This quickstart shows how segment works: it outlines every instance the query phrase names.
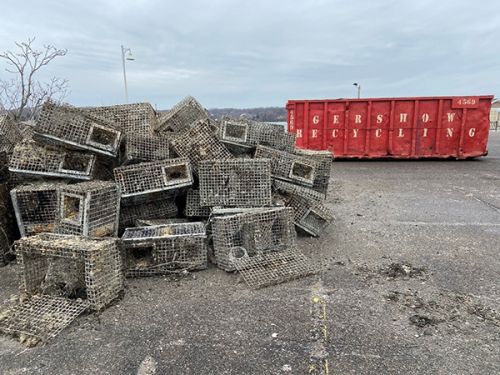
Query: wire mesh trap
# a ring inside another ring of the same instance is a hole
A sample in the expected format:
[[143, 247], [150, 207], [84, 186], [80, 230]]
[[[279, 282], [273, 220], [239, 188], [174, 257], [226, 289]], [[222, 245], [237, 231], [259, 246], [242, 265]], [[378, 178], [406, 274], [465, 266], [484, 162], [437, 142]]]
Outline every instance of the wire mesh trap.
[[179, 223], [132, 228], [127, 228], [122, 238], [122, 252], [125, 277], [136, 277], [168, 274], [203, 269], [207, 268], [207, 238], [204, 224], [200, 222], [192, 223]]
[[23, 237], [45, 232], [55, 232], [59, 198], [59, 188], [65, 184], [62, 183], [42, 183], [20, 186], [11, 190], [10, 194], [20, 234]]
[[108, 238], [104, 239], [89, 238], [78, 236], [44, 233], [37, 235], [23, 238], [15, 242], [16, 254], [19, 265], [20, 291], [28, 296], [37, 295], [46, 295], [74, 300], [83, 300], [87, 302], [90, 309], [97, 311], [102, 309], [119, 296], [123, 288], [122, 264], [117, 239]]
[[184, 132], [172, 138], [171, 144], [176, 153], [181, 156], [189, 159], [194, 172], [197, 173], [199, 163], [203, 160], [216, 159], [220, 159], [220, 160], [232, 158], [232, 155], [224, 145], [215, 135], [208, 121], [202, 121], [197, 123], [192, 127]]
[[3, 182], [5, 183], [0, 183], [0, 266], [7, 262], [7, 255], [10, 251], [14, 236], [14, 226], [11, 207], [10, 202], [10, 198], [9, 191], [7, 183]]
[[105, 120], [106, 121], [113, 124], [124, 133], [128, 136], [136, 134], [140, 134], [144, 135], [148, 134], [152, 134], [153, 129], [157, 126], [157, 118], [153, 107], [148, 103], [134, 103], [128, 104], [87, 108], [80, 108], [85, 112]]
[[65, 298], [44, 295], [40, 296], [37, 295], [17, 304], [13, 304], [0, 311], [0, 332], [14, 336], [18, 336], [21, 342], [29, 347], [35, 346], [39, 343], [45, 343], [59, 334], [62, 330], [68, 326], [89, 307], [88, 301], [78, 300], [69, 300]]
[[96, 237], [116, 236], [118, 233], [118, 225], [120, 206], [120, 194], [119, 187], [114, 182], [94, 181], [90, 181], [71, 185], [65, 185], [60, 187], [59, 195], [58, 214], [56, 228], [57, 233]]
[[33, 141], [25, 141], [16, 145], [11, 156], [9, 166], [9, 170], [23, 175], [43, 177], [45, 176], [66, 178], [82, 180], [91, 180], [96, 158], [94, 155], [75, 151], [65, 150], [61, 148], [44, 146]]
[[265, 159], [230, 159], [226, 160], [210, 160], [202, 161], [199, 166], [200, 206], [224, 206], [249, 207], [270, 206], [272, 202], [271, 191], [271, 166], [269, 160]]
[[137, 164], [119, 167], [114, 169], [115, 181], [121, 186], [122, 197], [130, 197], [140, 195], [146, 195], [157, 192], [164, 191], [169, 191], [192, 185], [193, 179], [190, 164], [186, 158], [178, 158], [161, 161]]
[[273, 186], [273, 190], [277, 192], [282, 195], [288, 195], [292, 194], [300, 196], [308, 199], [313, 201], [320, 202], [324, 200], [325, 198], [324, 194], [315, 190], [311, 188], [298, 185], [294, 184], [290, 182], [276, 179], [273, 179], [272, 186]]
[[150, 226], [154, 226], [170, 224], [183, 223], [190, 223], [189, 219], [185, 218], [170, 218], [168, 219], [137, 219], [135, 223], [136, 228], [137, 227]]
[[20, 126], [13, 121], [9, 116], [0, 116], [0, 151], [3, 151], [9, 154], [13, 151], [15, 145], [23, 139], [23, 137]]
[[271, 160], [271, 168], [273, 177], [306, 186], [312, 187], [317, 176], [318, 170], [316, 161], [306, 157], [295, 155], [285, 151], [275, 150], [275, 149], [259, 145], [256, 150], [255, 155], [255, 159], [266, 158]]
[[269, 146], [276, 149], [283, 150], [293, 150], [295, 143], [295, 134], [285, 132], [282, 125], [271, 124], [244, 119], [240, 120], [231, 119], [226, 117], [221, 120], [219, 132], [220, 137], [223, 142], [239, 146], [245, 148], [253, 148], [259, 144]]
[[235, 248], [243, 251], [250, 257], [263, 253], [284, 251], [289, 248], [295, 246], [296, 234], [293, 222], [293, 210], [290, 208], [281, 207], [277, 208], [246, 210], [242, 213], [231, 215], [214, 216], [212, 219], [212, 229], [215, 259], [218, 267], [228, 271], [235, 271], [235, 266], [232, 261], [231, 255]]
[[164, 136], [158, 136], [142, 134], [128, 134], [126, 138], [122, 159], [122, 165], [133, 164], [142, 162], [157, 161], [169, 159], [170, 155], [170, 149], [168, 139]]
[[312, 200], [300, 195], [295, 194], [291, 194], [286, 201], [286, 206], [294, 208], [294, 221], [296, 226], [313, 236], [319, 236], [322, 231], [333, 221], [333, 215], [330, 209], [320, 202]]
[[38, 119], [35, 129], [36, 135], [46, 141], [51, 141], [110, 156], [116, 156], [119, 150], [122, 133], [107, 122], [75, 107], [57, 105], [51, 102], [46, 102], [43, 106]]
[[159, 121], [156, 131], [161, 132], [172, 132], [179, 133], [189, 129], [197, 122], [201, 120], [204, 121], [208, 121], [210, 117], [208, 113], [195, 98], [190, 96], [185, 98], [175, 105], [166, 115], [161, 117], [161, 121]]
[[312, 275], [319, 272], [319, 269], [312, 264], [310, 260], [296, 249], [289, 249], [285, 251], [275, 252], [259, 253], [253, 256], [249, 256], [247, 252], [242, 248], [233, 249], [230, 254], [230, 259], [236, 269], [241, 275], [248, 286], [255, 289], [278, 284], [304, 277]]
[[295, 148], [292, 153], [306, 157], [315, 161], [317, 170], [316, 177], [314, 180], [312, 188], [313, 189], [323, 194], [323, 199], [326, 198], [328, 190], [330, 178], [332, 161], [333, 161], [333, 155], [331, 151], [310, 150]]
[[186, 200], [186, 204], [184, 212], [185, 216], [190, 217], [209, 217], [211, 212], [210, 207], [202, 207], [200, 204], [200, 194], [199, 190], [189, 189], [187, 193]]
[[162, 200], [146, 202], [138, 205], [122, 206], [120, 212], [120, 223], [119, 221], [120, 232], [130, 227], [136, 226], [136, 221], [140, 219], [146, 220], [155, 219], [164, 219], [176, 217], [178, 214], [178, 209], [173, 198], [168, 199], [162, 199]]

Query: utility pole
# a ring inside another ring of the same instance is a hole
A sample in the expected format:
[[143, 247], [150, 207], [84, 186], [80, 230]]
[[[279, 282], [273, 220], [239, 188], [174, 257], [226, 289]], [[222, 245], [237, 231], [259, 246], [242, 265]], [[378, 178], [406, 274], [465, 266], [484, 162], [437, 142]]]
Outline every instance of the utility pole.
[[126, 74], [126, 66], [125, 61], [127, 60], [131, 61], [135, 60], [132, 56], [131, 50], [130, 48], [126, 48], [125, 49], [123, 45], [121, 45], [122, 58], [123, 74], [124, 78], [125, 94], [125, 99], [127, 104], [129, 100], [128, 97], [128, 90]]
[[357, 87], [357, 97], [359, 100], [361, 91], [361, 85], [355, 82], [356, 83], [352, 83], [354, 84], [352, 85]]

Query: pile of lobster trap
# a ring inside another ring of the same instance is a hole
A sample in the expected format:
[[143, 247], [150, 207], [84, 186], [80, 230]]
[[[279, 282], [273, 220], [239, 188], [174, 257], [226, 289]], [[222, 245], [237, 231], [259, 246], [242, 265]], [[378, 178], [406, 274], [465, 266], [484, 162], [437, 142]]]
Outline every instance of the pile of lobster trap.
[[143, 103], [91, 108], [80, 108], [46, 102], [33, 126], [17, 124], [6, 117], [0, 119], [0, 264], [15, 254], [18, 264], [20, 296], [0, 313], [0, 331], [17, 336], [29, 346], [48, 341], [85, 311], [100, 311], [123, 294], [125, 278], [165, 275], [180, 275], [207, 268], [210, 261], [224, 271], [239, 272], [249, 287], [259, 288], [318, 273], [319, 268], [300, 252], [296, 230], [317, 237], [332, 220], [332, 213], [324, 203], [330, 177], [331, 157], [329, 153], [301, 151], [295, 148], [295, 138], [281, 126], [242, 119], [213, 120], [197, 100], [189, 96], [177, 104], [166, 114], [159, 116], [149, 104]]

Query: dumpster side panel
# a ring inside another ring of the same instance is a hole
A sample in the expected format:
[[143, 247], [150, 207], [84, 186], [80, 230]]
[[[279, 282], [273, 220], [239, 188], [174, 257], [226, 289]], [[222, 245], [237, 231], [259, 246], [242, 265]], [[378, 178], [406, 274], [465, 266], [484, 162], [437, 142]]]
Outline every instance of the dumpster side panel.
[[336, 158], [378, 158], [382, 157], [393, 158], [465, 158], [486, 155], [489, 129], [489, 116], [492, 96], [467, 96], [465, 97], [437, 97], [313, 100], [289, 101], [287, 105], [289, 131], [297, 134], [297, 147], [315, 150], [330, 150]]

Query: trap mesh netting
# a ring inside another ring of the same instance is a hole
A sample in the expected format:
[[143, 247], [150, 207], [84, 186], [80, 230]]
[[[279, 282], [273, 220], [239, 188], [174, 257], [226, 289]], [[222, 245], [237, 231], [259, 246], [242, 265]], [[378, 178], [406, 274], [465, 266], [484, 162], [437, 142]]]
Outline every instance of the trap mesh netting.
[[124, 230], [129, 227], [133, 227], [139, 219], [145, 220], [158, 219], [163, 219], [176, 217], [178, 213], [178, 209], [173, 198], [166, 198], [160, 200], [147, 202], [136, 205], [122, 206], [120, 210], [120, 230]]
[[0, 331], [15, 336], [19, 336], [21, 342], [30, 347], [35, 345], [40, 342], [45, 343], [52, 338], [56, 337], [62, 330], [68, 326], [89, 307], [88, 302], [81, 300], [70, 300], [65, 298], [43, 295], [38, 296], [34, 296], [22, 302], [8, 306], [0, 311]]
[[223, 118], [220, 123], [219, 136], [223, 142], [246, 148], [251, 148], [260, 144], [272, 147], [281, 150], [293, 150], [295, 143], [295, 134], [285, 132], [285, 128], [281, 125], [271, 124], [244, 119], [242, 120]]
[[204, 160], [215, 159], [223, 160], [232, 158], [232, 155], [220, 140], [215, 135], [207, 120], [204, 122], [199, 122], [192, 127], [181, 134], [172, 137], [171, 143], [173, 148], [178, 155], [189, 158], [194, 172], [197, 173], [199, 163]]
[[200, 205], [204, 207], [207, 206], [224, 206], [247, 207], [270, 206], [272, 202], [271, 191], [271, 166], [269, 160], [261, 159], [257, 160], [253, 159], [230, 159], [226, 160], [207, 160], [200, 163], [198, 174], [199, 176]]
[[122, 252], [125, 276], [130, 277], [136, 277], [168, 274], [203, 269], [207, 268], [207, 238], [204, 224], [200, 222], [192, 223], [179, 223], [131, 228], [127, 228], [122, 238]]
[[58, 105], [51, 102], [46, 102], [43, 106], [35, 127], [36, 137], [41, 139], [46, 142], [54, 141], [54, 142], [92, 151], [101, 154], [111, 156], [116, 156], [119, 150], [122, 132], [116, 129], [113, 125], [102, 119], [94, 116], [86, 112], [74, 107]]
[[29, 140], [17, 144], [14, 149], [9, 164], [9, 170], [23, 175], [44, 177], [45, 176], [66, 178], [82, 180], [91, 180], [96, 158], [94, 155], [75, 151], [65, 150], [61, 148], [45, 146]]
[[159, 132], [172, 132], [179, 133], [189, 129], [196, 124], [199, 120], [205, 121], [209, 121], [209, 114], [194, 97], [187, 97], [178, 103], [165, 115], [161, 117], [156, 129]]
[[0, 152], [5, 152], [9, 154], [14, 150], [15, 145], [23, 139], [23, 135], [20, 126], [13, 121], [9, 116], [4, 116], [0, 115]]
[[128, 134], [126, 138], [124, 151], [122, 157], [122, 165], [131, 164], [143, 162], [164, 160], [170, 158], [170, 149], [168, 140], [165, 136], [147, 135], [141, 133], [139, 134]]
[[291, 208], [279, 207], [280, 208], [256, 209], [250, 209], [244, 210], [240, 213], [224, 215], [217, 215], [212, 218], [212, 229], [214, 252], [217, 266], [227, 271], [235, 271], [234, 265], [229, 256], [235, 248], [241, 249], [251, 257], [264, 252], [283, 251], [294, 246], [296, 241], [296, 234], [293, 222], [293, 211]]
[[123, 197], [130, 197], [140, 195], [146, 195], [157, 192], [173, 190], [192, 185], [193, 179], [190, 164], [186, 158], [175, 158], [161, 161], [137, 164], [119, 167], [114, 169], [115, 180], [120, 186]]
[[199, 190], [189, 189], [187, 193], [186, 200], [186, 204], [184, 212], [186, 217], [209, 217], [211, 212], [211, 207], [205, 207], [201, 206], [200, 201], [200, 194]]
[[133, 103], [131, 104], [124, 104], [118, 105], [87, 108], [80, 108], [85, 112], [101, 118], [114, 125], [128, 136], [136, 134], [146, 135], [151, 134], [154, 128], [157, 127], [157, 119], [156, 114], [150, 103]]
[[230, 259], [236, 269], [241, 275], [249, 287], [257, 289], [267, 286], [275, 285], [314, 274], [319, 272], [318, 267], [314, 266], [308, 258], [296, 249], [289, 249], [286, 251], [259, 253], [253, 256], [249, 256], [246, 252], [236, 249], [231, 252]]
[[87, 301], [90, 309], [98, 311], [102, 309], [118, 296], [123, 289], [123, 276], [121, 270], [121, 261], [117, 239], [108, 238], [104, 239], [90, 238], [68, 235], [44, 233], [37, 235], [23, 238], [17, 241], [15, 245], [17, 258], [19, 265], [20, 291], [29, 295], [47, 295], [72, 299], [81, 299]]

